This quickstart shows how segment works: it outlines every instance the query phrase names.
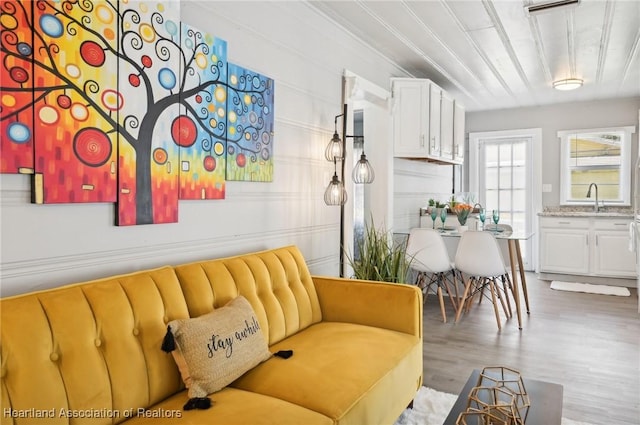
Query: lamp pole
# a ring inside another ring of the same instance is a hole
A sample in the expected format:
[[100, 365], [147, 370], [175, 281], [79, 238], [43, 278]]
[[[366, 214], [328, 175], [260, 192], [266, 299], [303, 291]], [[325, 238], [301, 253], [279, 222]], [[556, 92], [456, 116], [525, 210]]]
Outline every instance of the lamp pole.
[[[346, 191], [345, 168], [346, 156], [346, 152], [347, 110], [347, 105], [346, 102], [343, 106], [342, 140], [343, 146], [343, 159], [341, 165], [341, 178]], [[341, 203], [340, 210], [340, 251], [339, 255], [340, 271], [340, 277], [344, 277], [344, 232], [345, 210], [345, 205]]]

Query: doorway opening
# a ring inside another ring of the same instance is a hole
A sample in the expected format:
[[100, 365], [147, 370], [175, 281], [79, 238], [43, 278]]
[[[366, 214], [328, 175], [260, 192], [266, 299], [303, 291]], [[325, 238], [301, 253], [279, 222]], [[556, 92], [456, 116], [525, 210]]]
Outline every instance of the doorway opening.
[[[486, 208], [488, 221], [492, 220], [492, 213], [495, 209], [499, 214], [499, 223], [511, 225], [515, 232], [532, 235], [535, 231], [536, 215], [539, 210], [539, 175], [534, 166], [538, 153], [541, 137], [541, 129], [526, 129], [477, 133], [470, 133], [470, 171], [469, 176], [470, 190], [477, 194], [479, 202]], [[535, 269], [537, 244], [533, 236], [520, 243], [525, 270]]]

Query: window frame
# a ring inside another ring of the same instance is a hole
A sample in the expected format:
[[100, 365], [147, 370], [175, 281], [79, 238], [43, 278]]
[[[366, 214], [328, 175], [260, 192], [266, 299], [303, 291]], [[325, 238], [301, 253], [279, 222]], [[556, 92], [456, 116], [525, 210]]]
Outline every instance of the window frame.
[[595, 133], [616, 132], [623, 133], [623, 138], [621, 148], [621, 162], [619, 168], [620, 172], [619, 177], [620, 194], [621, 196], [619, 200], [606, 200], [600, 199], [601, 206], [631, 206], [631, 188], [632, 134], [635, 133], [635, 126], [621, 126], [619, 127], [563, 130], [557, 132], [557, 136], [560, 140], [561, 145], [560, 168], [560, 204], [571, 206], [583, 206], [593, 205], [594, 200], [575, 199], [571, 198], [570, 154], [569, 137], [579, 133]]

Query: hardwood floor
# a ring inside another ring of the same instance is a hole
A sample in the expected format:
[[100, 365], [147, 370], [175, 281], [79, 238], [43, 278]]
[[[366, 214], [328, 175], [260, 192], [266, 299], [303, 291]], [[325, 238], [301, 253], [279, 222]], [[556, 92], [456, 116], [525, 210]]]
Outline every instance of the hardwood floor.
[[476, 303], [470, 313], [462, 316], [457, 324], [453, 324], [455, 315], [447, 299], [447, 323], [443, 323], [437, 297], [429, 294], [424, 308], [424, 385], [448, 393], [459, 393], [473, 369], [481, 369], [486, 366], [508, 366], [521, 372], [524, 377], [558, 383], [564, 387], [563, 417], [600, 425], [640, 425], [640, 319], [636, 289], [631, 289], [631, 297], [622, 297], [564, 292], [551, 290], [549, 281], [538, 280], [534, 273], [527, 273], [531, 312], [528, 316], [524, 313], [522, 330], [518, 330], [516, 317], [507, 321], [502, 312], [502, 330], [498, 331], [492, 305], [486, 298], [480, 305]]

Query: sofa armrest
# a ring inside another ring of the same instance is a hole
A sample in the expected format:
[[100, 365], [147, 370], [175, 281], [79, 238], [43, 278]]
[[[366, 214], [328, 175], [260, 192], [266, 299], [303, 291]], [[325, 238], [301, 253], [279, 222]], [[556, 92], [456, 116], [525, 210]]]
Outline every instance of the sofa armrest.
[[312, 276], [317, 292], [324, 321], [335, 321], [362, 324], [412, 334], [422, 339], [423, 307], [422, 292], [418, 287], [410, 285], [321, 276]]

